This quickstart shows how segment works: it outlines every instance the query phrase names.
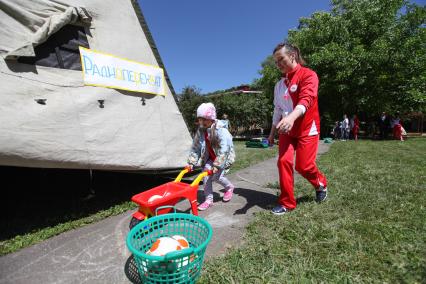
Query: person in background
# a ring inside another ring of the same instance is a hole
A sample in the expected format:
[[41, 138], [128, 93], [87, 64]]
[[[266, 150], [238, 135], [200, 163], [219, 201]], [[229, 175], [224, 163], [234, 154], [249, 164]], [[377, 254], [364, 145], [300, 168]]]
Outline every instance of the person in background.
[[356, 141], [358, 140], [359, 126], [359, 120], [357, 116], [358, 115], [353, 115], [353, 118], [351, 120], [351, 129], [354, 140]]
[[398, 114], [397, 112], [395, 118], [392, 119], [393, 136], [395, 140], [404, 141], [402, 133], [402, 121], [400, 118], [399, 112]]
[[382, 113], [378, 120], [378, 124], [380, 132], [380, 139], [384, 140], [387, 139], [388, 133], [388, 128], [390, 124], [390, 120], [386, 112], [382, 112]]
[[349, 122], [348, 118], [346, 114], [344, 114], [342, 122], [342, 140], [345, 141], [349, 139], [349, 133], [350, 129]]
[[339, 121], [336, 121], [334, 126], [332, 134], [333, 134], [333, 138], [336, 140], [340, 138], [341, 136], [340, 132], [340, 128]]
[[221, 122], [222, 120], [222, 123], [223, 127], [229, 130], [230, 128], [230, 123], [228, 119], [228, 115], [227, 114], [223, 114], [222, 118]]

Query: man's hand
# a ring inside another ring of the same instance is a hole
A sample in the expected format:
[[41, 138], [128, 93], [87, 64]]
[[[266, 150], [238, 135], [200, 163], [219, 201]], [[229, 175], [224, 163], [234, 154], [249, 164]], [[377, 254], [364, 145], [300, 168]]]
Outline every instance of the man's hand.
[[215, 174], [220, 170], [218, 168], [214, 167], [212, 168], [213, 174]]

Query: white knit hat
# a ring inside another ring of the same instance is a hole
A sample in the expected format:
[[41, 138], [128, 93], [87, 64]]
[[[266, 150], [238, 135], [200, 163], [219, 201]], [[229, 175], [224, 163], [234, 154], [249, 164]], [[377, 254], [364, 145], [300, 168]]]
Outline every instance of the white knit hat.
[[197, 112], [197, 117], [202, 118], [214, 120], [216, 119], [216, 111], [215, 106], [211, 103], [203, 103], [198, 107]]

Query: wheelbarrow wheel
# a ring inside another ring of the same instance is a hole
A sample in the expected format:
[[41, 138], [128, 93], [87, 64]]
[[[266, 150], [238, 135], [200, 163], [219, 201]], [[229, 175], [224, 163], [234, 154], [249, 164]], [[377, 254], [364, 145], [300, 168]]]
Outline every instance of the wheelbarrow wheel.
[[133, 216], [129, 224], [129, 228], [130, 230], [142, 221], [134, 217]]

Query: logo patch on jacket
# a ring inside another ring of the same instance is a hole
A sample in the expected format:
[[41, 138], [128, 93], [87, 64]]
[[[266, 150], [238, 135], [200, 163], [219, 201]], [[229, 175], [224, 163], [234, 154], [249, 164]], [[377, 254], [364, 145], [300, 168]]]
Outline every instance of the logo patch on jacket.
[[284, 99], [288, 100], [289, 98], [290, 100], [290, 96], [288, 90], [288, 89], [287, 89], [284, 94]]
[[290, 87], [290, 91], [293, 93], [297, 91], [298, 86], [295, 84]]

